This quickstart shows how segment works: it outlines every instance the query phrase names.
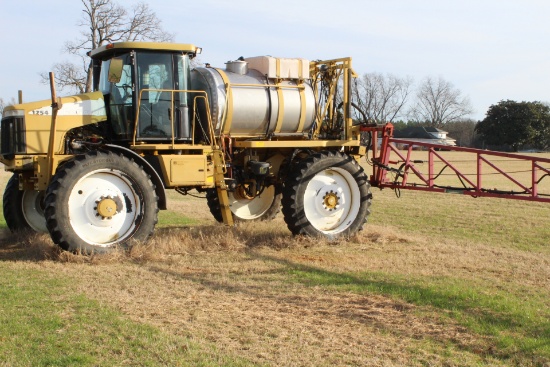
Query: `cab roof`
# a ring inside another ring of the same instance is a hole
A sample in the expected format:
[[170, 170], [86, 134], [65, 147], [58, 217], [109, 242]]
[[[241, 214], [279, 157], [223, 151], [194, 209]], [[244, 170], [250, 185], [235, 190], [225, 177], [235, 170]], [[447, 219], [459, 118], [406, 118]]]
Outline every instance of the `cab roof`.
[[168, 51], [179, 51], [185, 53], [194, 53], [192, 54], [200, 53], [200, 48], [192, 44], [169, 43], [163, 42], [115, 42], [117, 43], [112, 43], [101, 46], [89, 52], [89, 56], [93, 58], [101, 58], [106, 55], [112, 54], [115, 50], [119, 51], [130, 50], [145, 50]]

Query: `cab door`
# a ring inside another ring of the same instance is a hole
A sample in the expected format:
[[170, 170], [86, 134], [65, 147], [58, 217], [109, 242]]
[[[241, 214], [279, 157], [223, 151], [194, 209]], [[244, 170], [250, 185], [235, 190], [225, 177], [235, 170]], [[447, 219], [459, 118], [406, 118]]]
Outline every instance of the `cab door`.
[[139, 115], [138, 119], [137, 136], [138, 140], [171, 140], [173, 133], [174, 91], [174, 77], [173, 58], [171, 53], [138, 53], [137, 58], [138, 86], [139, 93], [138, 97]]

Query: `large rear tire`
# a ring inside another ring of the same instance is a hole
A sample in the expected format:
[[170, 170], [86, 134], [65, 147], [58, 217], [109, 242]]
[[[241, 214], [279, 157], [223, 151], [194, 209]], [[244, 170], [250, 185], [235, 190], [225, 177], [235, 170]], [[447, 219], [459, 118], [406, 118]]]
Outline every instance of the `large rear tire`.
[[25, 230], [29, 230], [46, 233], [47, 230], [43, 207], [44, 191], [39, 191], [27, 190], [25, 191], [19, 190], [19, 182], [18, 175], [14, 174], [9, 180], [6, 186], [3, 197], [3, 213], [8, 227], [12, 232]]
[[99, 152], [95, 151], [74, 157], [73, 159], [59, 167], [46, 192], [45, 207], [46, 223], [53, 241], [66, 250], [87, 253], [105, 253], [116, 247], [126, 247], [131, 239], [145, 241], [153, 232], [157, 221], [158, 201], [153, 184], [142, 168], [133, 161], [123, 156], [108, 152]]
[[352, 157], [338, 152], [327, 151], [313, 154], [297, 164], [290, 174], [285, 184], [282, 203], [285, 222], [292, 233], [296, 235], [305, 235], [317, 237], [324, 237], [330, 240], [351, 236], [361, 229], [367, 219], [372, 198], [370, 187], [367, 177], [362, 168]]
[[[245, 222], [248, 221], [268, 221], [274, 219], [280, 211], [282, 195], [281, 190], [277, 189], [273, 184], [265, 188], [263, 192], [258, 196], [251, 198], [247, 197], [244, 191], [238, 188], [233, 192], [228, 192], [228, 197], [232, 214], [235, 221]], [[207, 189], [207, 202], [211, 213], [218, 222], [223, 222], [220, 205], [216, 189]]]

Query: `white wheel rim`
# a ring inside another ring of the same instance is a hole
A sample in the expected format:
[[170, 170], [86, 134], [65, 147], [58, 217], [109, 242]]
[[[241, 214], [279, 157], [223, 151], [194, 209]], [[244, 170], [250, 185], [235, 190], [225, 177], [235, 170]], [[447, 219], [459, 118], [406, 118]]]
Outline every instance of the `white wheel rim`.
[[353, 176], [347, 171], [343, 169], [332, 167], [332, 168], [321, 171], [312, 178], [307, 185], [304, 195], [304, 212], [310, 224], [318, 230], [326, 234], [335, 234], [343, 231], [350, 227], [359, 213], [360, 205], [360, 191], [357, 183]]
[[48, 231], [46, 226], [46, 222], [43, 209], [41, 205], [42, 200], [44, 195], [44, 191], [25, 190], [27, 191], [23, 191], [21, 206], [23, 215], [25, 219], [31, 228], [35, 231], [44, 233]]
[[[68, 204], [70, 223], [72, 228], [81, 239], [90, 244], [106, 247], [124, 240], [131, 236], [136, 228], [136, 221], [141, 212], [141, 204], [139, 199], [136, 195], [131, 182], [119, 171], [107, 169], [102, 169], [91, 172], [79, 180], [74, 186], [70, 195]], [[111, 217], [99, 215], [98, 204], [105, 200], [117, 203], [116, 208]]]
[[230, 204], [230, 210], [238, 218], [246, 220], [251, 220], [259, 218], [269, 210], [273, 203], [275, 192], [275, 186], [267, 186], [260, 195], [251, 199], [243, 197], [237, 193], [228, 192], [228, 196]]

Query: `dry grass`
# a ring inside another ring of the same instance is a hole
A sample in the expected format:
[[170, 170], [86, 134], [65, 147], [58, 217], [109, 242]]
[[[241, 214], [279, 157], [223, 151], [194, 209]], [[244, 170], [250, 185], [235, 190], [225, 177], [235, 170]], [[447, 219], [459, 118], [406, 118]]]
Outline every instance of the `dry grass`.
[[[441, 354], [451, 347], [453, 357], [471, 364], [480, 358], [472, 349], [482, 355], [492, 347], [483, 337], [476, 336], [455, 322], [425, 313], [416, 306], [384, 296], [325, 290], [287, 282], [283, 269], [301, 265], [321, 268], [327, 271], [360, 269], [364, 266], [373, 269], [387, 268], [395, 265], [372, 260], [373, 249], [382, 246], [402, 244], [403, 240], [375, 230], [357, 237], [352, 249], [344, 248], [343, 244], [325, 243], [304, 238], [293, 238], [272, 223], [229, 230], [219, 226], [160, 230], [152, 241], [134, 246], [131, 251], [88, 257], [54, 251], [46, 236], [30, 236], [17, 247], [33, 242], [33, 247], [17, 255], [3, 249], [0, 253], [2, 259], [16, 258], [33, 260], [28, 266], [46, 267], [50, 271], [74, 280], [77, 291], [99, 301], [104, 307], [114, 307], [135, 321], [154, 325], [172, 334], [190, 337], [199, 343], [214, 344], [224, 353], [241, 356], [253, 362], [272, 365], [329, 366], [337, 365], [392, 366], [451, 363]], [[433, 350], [423, 348], [427, 342]], [[410, 270], [417, 266], [409, 263]]]
[[495, 250], [493, 246], [446, 241], [430, 241], [423, 237], [404, 234], [387, 227], [372, 226], [349, 243], [331, 243], [291, 237], [282, 226], [282, 220], [272, 223], [228, 229], [222, 226], [200, 226], [184, 229], [160, 229], [149, 243], [135, 245], [130, 251], [89, 257], [57, 251], [46, 236], [24, 236], [17, 246], [1, 246], [0, 259], [29, 260], [27, 266], [44, 268], [75, 281], [75, 290], [97, 300], [105, 307], [114, 307], [135, 321], [156, 326], [169, 333], [186, 337], [206, 346], [212, 344], [224, 353], [243, 357], [253, 362], [271, 365], [326, 366], [341, 365], [372, 366], [433, 365], [502, 365], [491, 356], [496, 346], [487, 338], [476, 334], [445, 316], [397, 299], [380, 295], [335, 291], [288, 282], [284, 270], [303, 266], [330, 272], [356, 272], [367, 271], [400, 274], [414, 278], [429, 276], [450, 276], [474, 282], [498, 282], [504, 287], [538, 288], [549, 294], [550, 265], [547, 259], [512, 249]]
[[[394, 198], [392, 193], [375, 191], [372, 219], [365, 229], [349, 241], [335, 243], [291, 236], [281, 217], [270, 223], [247, 224], [233, 229], [213, 224], [205, 202], [192, 198], [170, 197], [170, 209], [192, 217], [206, 224], [176, 228], [158, 228], [149, 243], [135, 243], [129, 252], [119, 251], [106, 255], [83, 256], [59, 251], [46, 235], [26, 234], [13, 238], [5, 233], [0, 242], [0, 266], [36, 269], [73, 281], [72, 291], [98, 301], [101, 306], [118, 310], [133, 321], [154, 326], [171, 335], [187, 337], [207, 349], [214, 348], [224, 355], [238, 356], [257, 364], [276, 366], [504, 366], [517, 364], [544, 365], [545, 359], [527, 360], [503, 355], [494, 337], [474, 331], [450, 315], [455, 311], [407, 302], [393, 294], [353, 289], [362, 274], [373, 274], [385, 279], [410, 279], [411, 283], [447, 279], [477, 287], [490, 294], [500, 292], [540, 299], [550, 308], [550, 258], [546, 240], [527, 250], [526, 245], [513, 242], [507, 228], [520, 217], [533, 216], [514, 231], [531, 241], [527, 232], [537, 230], [548, 217], [549, 209], [540, 205], [515, 204], [495, 203], [496, 211], [485, 208], [475, 199], [406, 193], [401, 201]], [[316, 283], [301, 277], [304, 273], [336, 278], [349, 273], [358, 277], [344, 277], [339, 286]], [[433, 210], [435, 217], [446, 220], [433, 225], [429, 216], [414, 215], [414, 210], [421, 214]], [[477, 227], [478, 222], [492, 213], [496, 216], [487, 227]], [[474, 237], [460, 232], [460, 228], [474, 232], [479, 231]], [[412, 218], [419, 221], [409, 227]]]

